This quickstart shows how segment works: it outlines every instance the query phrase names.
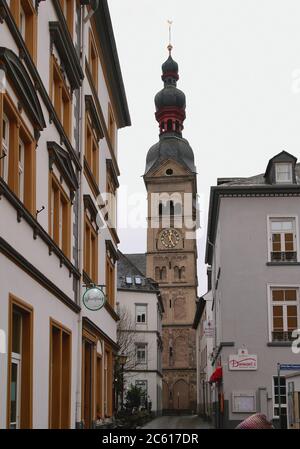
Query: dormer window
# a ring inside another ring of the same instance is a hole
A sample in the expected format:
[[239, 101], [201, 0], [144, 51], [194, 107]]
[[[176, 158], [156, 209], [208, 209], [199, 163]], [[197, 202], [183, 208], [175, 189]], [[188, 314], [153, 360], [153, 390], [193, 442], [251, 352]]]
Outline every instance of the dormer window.
[[132, 283], [132, 277], [128, 276], [126, 276], [126, 284], [131, 285]]
[[135, 284], [137, 285], [141, 285], [142, 283], [142, 281], [140, 277], [135, 277]]
[[275, 166], [276, 179], [276, 183], [289, 184], [293, 182], [292, 169], [292, 163], [276, 163]]

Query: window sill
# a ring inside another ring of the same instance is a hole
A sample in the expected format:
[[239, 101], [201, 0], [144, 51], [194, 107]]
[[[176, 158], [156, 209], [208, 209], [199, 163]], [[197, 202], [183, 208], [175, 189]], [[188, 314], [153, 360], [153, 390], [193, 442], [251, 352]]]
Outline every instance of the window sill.
[[300, 266], [300, 262], [267, 262], [266, 265], [269, 266]]
[[287, 342], [288, 341], [284, 342], [268, 342], [267, 345], [269, 347], [290, 347], [292, 344], [292, 342]]

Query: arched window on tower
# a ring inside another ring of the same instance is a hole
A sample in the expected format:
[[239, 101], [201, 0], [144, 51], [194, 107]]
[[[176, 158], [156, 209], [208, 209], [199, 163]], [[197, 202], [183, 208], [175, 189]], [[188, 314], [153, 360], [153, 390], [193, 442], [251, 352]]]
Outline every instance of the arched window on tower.
[[179, 279], [181, 280], [185, 279], [185, 268], [184, 266], [180, 268], [179, 271]]
[[176, 132], [179, 132], [180, 130], [179, 122], [177, 119], [175, 123], [175, 128]]
[[159, 281], [163, 281], [166, 280], [167, 275], [167, 271], [165, 266], [161, 267], [155, 267], [155, 279]]
[[179, 280], [179, 268], [180, 267], [176, 266], [174, 268], [174, 278], [175, 280]]
[[168, 131], [172, 131], [172, 121], [170, 118], [167, 122], [167, 129]]

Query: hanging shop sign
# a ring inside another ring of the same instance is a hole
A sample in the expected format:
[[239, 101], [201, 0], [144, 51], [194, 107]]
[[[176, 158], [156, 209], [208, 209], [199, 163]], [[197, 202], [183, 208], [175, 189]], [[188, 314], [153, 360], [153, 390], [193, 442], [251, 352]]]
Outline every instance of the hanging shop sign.
[[95, 311], [100, 310], [105, 304], [106, 300], [106, 296], [102, 288], [101, 288], [97, 286], [92, 286], [86, 290], [83, 296], [83, 303], [88, 310]]

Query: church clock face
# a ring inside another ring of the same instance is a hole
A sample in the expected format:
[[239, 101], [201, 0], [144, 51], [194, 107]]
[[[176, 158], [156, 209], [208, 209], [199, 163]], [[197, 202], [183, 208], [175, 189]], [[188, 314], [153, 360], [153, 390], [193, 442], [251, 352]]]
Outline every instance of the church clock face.
[[160, 236], [160, 240], [162, 244], [165, 248], [175, 248], [177, 245], [180, 239], [180, 235], [178, 231], [175, 229], [166, 229], [162, 231]]

